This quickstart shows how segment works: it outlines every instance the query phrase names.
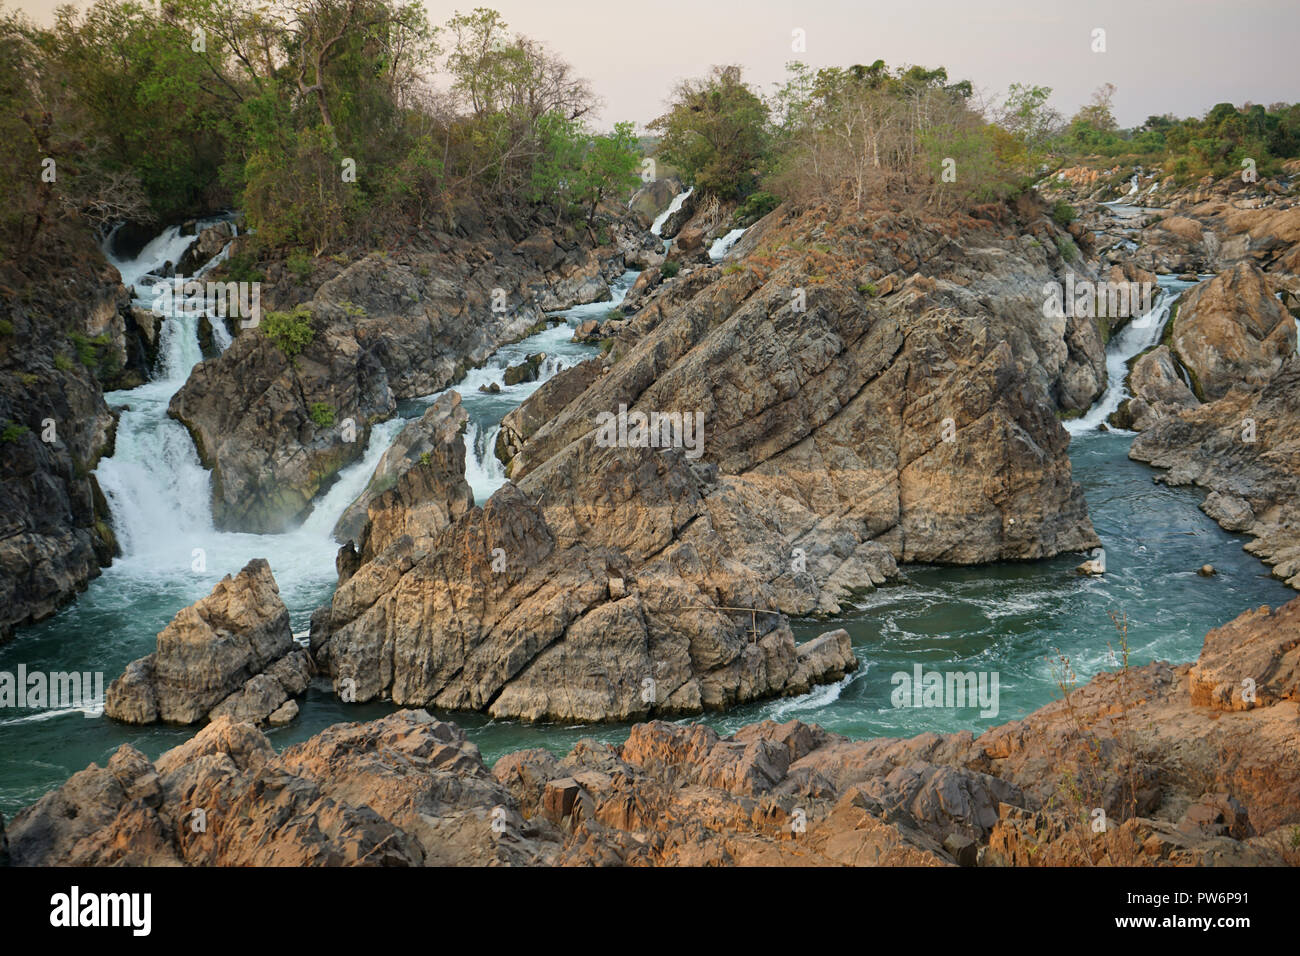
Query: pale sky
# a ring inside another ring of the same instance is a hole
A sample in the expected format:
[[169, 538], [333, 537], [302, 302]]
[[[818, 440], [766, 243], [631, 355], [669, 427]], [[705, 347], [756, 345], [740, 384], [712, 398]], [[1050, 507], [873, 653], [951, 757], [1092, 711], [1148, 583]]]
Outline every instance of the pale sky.
[[[946, 66], [952, 79], [970, 79], [977, 90], [994, 97], [1016, 81], [1053, 87], [1053, 105], [1068, 117], [1104, 82], [1118, 87], [1113, 103], [1117, 121], [1128, 128], [1155, 112], [1199, 116], [1219, 101], [1264, 103], [1300, 101], [1300, 0], [891, 0], [664, 0], [622, 4], [604, 0], [425, 0], [433, 23], [442, 23], [455, 11], [482, 5], [498, 9], [513, 30], [542, 41], [573, 64], [606, 102], [599, 119], [606, 125], [627, 118], [642, 126], [659, 113], [674, 81], [704, 73], [712, 64], [741, 63], [748, 79], [765, 93], [783, 76], [785, 62], [797, 58], [815, 67], [871, 62], [880, 57], [890, 65]], [[42, 23], [49, 23], [56, 0], [0, 0]], [[806, 53], [792, 52], [792, 30], [806, 32]], [[1105, 29], [1106, 52], [1092, 52], [1095, 28]]]

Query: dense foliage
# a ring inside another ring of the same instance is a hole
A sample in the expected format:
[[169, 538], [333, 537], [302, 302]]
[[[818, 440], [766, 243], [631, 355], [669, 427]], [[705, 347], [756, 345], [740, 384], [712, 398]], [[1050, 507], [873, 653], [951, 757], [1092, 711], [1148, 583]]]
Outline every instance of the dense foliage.
[[1013, 192], [1019, 178], [998, 133], [970, 104], [972, 89], [969, 82], [949, 83], [946, 70], [909, 67], [891, 71], [882, 60], [872, 64], [813, 71], [801, 63], [790, 63], [787, 81], [766, 100], [744, 82], [739, 66], [715, 67], [707, 77], [679, 83], [668, 104], [668, 111], [649, 125], [661, 135], [656, 153], [699, 190], [725, 200], [741, 200], [749, 213], [765, 212], [777, 198], [848, 200], [857, 207], [880, 197], [939, 205], [993, 200]]
[[0, 242], [25, 257], [53, 225], [73, 218], [99, 225], [125, 218], [166, 220], [224, 206], [243, 208], [262, 245], [303, 248], [313, 253], [448, 220], [467, 195], [500, 206], [543, 206], [559, 216], [591, 216], [602, 199], [633, 187], [641, 153], [629, 123], [598, 136], [583, 121], [597, 103], [588, 86], [560, 59], [533, 40], [513, 34], [497, 12], [480, 7], [433, 28], [418, 0], [170, 0], [158, 7], [133, 0], [99, 0], [87, 9], [61, 8], [53, 28], [40, 30], [13, 13], [0, 18]]

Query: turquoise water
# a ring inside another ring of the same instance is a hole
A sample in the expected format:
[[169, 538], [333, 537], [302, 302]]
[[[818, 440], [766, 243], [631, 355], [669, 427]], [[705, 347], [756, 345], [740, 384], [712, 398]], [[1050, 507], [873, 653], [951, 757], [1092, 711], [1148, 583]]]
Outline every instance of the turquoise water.
[[[1278, 605], [1295, 595], [1240, 548], [1247, 539], [1223, 531], [1197, 509], [1202, 493], [1152, 483], [1153, 470], [1126, 458], [1131, 436], [1087, 430], [1088, 422], [1075, 422], [1070, 455], [1108, 559], [1105, 578], [1084, 578], [1072, 573], [1081, 556], [970, 568], [907, 567], [905, 581], [864, 594], [835, 620], [791, 622], [800, 641], [837, 626], [849, 630], [862, 667], [843, 681], [800, 698], [762, 702], [701, 719], [724, 733], [763, 718], [805, 720], [854, 737], [913, 735], [925, 731], [977, 730], [1023, 716], [1061, 695], [1059, 655], [1067, 656], [1080, 679], [1119, 665], [1119, 641], [1110, 613], [1128, 615], [1130, 662], [1195, 660], [1205, 632], [1260, 604]], [[301, 529], [282, 535], [231, 534], [213, 530], [207, 504], [208, 480], [182, 427], [165, 416], [167, 402], [198, 358], [195, 318], [168, 320], [159, 377], [141, 388], [108, 396], [109, 403], [131, 406], [121, 417], [115, 454], [97, 469], [126, 552], [71, 605], [0, 648], [0, 671], [102, 671], [106, 686], [130, 662], [154, 649], [155, 637], [178, 610], [207, 594], [219, 578], [258, 556], [270, 560], [297, 635], [305, 636], [312, 610], [329, 600], [335, 584], [333, 522], [360, 491], [405, 418], [418, 415], [433, 397], [404, 403], [397, 419], [376, 427], [362, 460], [344, 470]], [[124, 742], [153, 758], [193, 735], [187, 728], [130, 727], [77, 711], [4, 711], [0, 721], [0, 813], [11, 815], [92, 762], [101, 764]], [[492, 454], [497, 422], [541, 383], [525, 383], [490, 395], [477, 385], [502, 381], [505, 367], [541, 350], [547, 352], [546, 376], [595, 352], [570, 342], [571, 327], [616, 305], [636, 275], [628, 272], [615, 286], [615, 301], [568, 311], [560, 324], [501, 351], [457, 385], [469, 413], [467, 476], [480, 502], [505, 480]], [[981, 716], [977, 707], [893, 707], [894, 676], [919, 664], [927, 671], [997, 674], [997, 715]], [[490, 762], [510, 750], [539, 746], [563, 753], [584, 735], [619, 742], [628, 725], [564, 726], [495, 721], [478, 714], [440, 714], [465, 726]], [[371, 719], [393, 711], [389, 704], [344, 705], [322, 681], [308, 691], [295, 724], [267, 732], [277, 747], [297, 742], [338, 721]], [[1135, 352], [1159, 326], [1129, 332]], [[1219, 575], [1201, 579], [1195, 570], [1209, 562]], [[195, 548], [203, 552], [203, 567], [195, 567]]]
[[[1022, 716], [1059, 696], [1057, 651], [1068, 655], [1081, 678], [1114, 666], [1119, 642], [1108, 612], [1127, 613], [1131, 662], [1194, 660], [1205, 632], [1253, 606], [1283, 603], [1294, 595], [1240, 548], [1246, 539], [1223, 531], [1199, 511], [1200, 493], [1152, 483], [1152, 470], [1126, 458], [1129, 436], [1095, 433], [1074, 438], [1071, 452], [1076, 478], [1084, 485], [1094, 523], [1107, 551], [1108, 574], [1100, 579], [1073, 575], [1079, 556], [972, 568], [908, 567], [905, 582], [863, 594], [853, 609], [831, 622], [795, 621], [800, 640], [837, 625], [848, 628], [863, 666], [845, 681], [803, 697], [747, 706], [702, 719], [725, 733], [762, 718], [805, 720], [854, 737], [974, 730]], [[129, 661], [152, 650], [154, 636], [192, 596], [192, 588], [117, 580], [110, 569], [74, 604], [0, 649], [0, 669], [103, 670], [111, 680]], [[190, 730], [164, 727], [136, 728], [76, 713], [19, 715], [0, 722], [0, 812], [10, 815], [91, 762], [102, 764], [120, 743], [131, 743], [152, 758], [191, 736]], [[927, 669], [995, 671], [999, 674], [999, 714], [982, 719], [975, 709], [893, 708], [891, 675], [917, 663]], [[575, 726], [527, 725], [470, 714], [443, 714], [466, 728], [490, 761], [510, 750], [540, 745], [562, 753], [583, 736], [616, 742], [626, 736], [626, 725]], [[393, 710], [385, 704], [346, 705], [321, 685], [310, 690], [295, 724], [268, 733], [277, 747], [300, 741], [337, 721], [373, 719]], [[294, 609], [295, 629], [303, 627], [312, 607], [328, 598], [329, 587], [322, 587], [319, 600]], [[1220, 571], [1214, 578], [1200, 578], [1195, 570], [1208, 561]]]

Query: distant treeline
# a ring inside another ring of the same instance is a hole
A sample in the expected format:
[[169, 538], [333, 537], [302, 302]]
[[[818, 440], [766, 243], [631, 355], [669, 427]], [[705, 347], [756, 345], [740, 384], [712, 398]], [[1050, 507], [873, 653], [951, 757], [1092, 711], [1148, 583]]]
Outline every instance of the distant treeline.
[[1209, 175], [1217, 178], [1239, 173], [1250, 160], [1260, 176], [1278, 174], [1284, 160], [1300, 157], [1300, 104], [1276, 103], [1266, 107], [1254, 103], [1239, 107], [1229, 103], [1216, 104], [1203, 118], [1178, 119], [1168, 114], [1151, 116], [1137, 128], [1121, 129], [1110, 110], [1115, 87], [1108, 83], [1094, 92], [1092, 100], [1067, 121], [1045, 104], [1052, 89], [1014, 84], [998, 113], [999, 122], [1023, 138], [1037, 158], [1050, 157], [1061, 162], [1090, 157], [1133, 160], [1161, 170], [1182, 184]]

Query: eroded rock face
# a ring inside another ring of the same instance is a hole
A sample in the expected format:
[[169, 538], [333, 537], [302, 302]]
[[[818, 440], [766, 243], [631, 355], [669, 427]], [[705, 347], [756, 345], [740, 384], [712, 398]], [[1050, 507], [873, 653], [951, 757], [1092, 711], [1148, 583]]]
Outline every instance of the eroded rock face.
[[1123, 428], [1135, 431], [1144, 431], [1159, 421], [1184, 409], [1194, 407], [1199, 404], [1191, 389], [1183, 380], [1177, 362], [1167, 346], [1162, 344], [1145, 353], [1134, 362], [1128, 380], [1129, 389], [1133, 397], [1125, 401], [1111, 418], [1111, 423]]
[[293, 643], [288, 614], [267, 561], [255, 558], [236, 577], [225, 576], [207, 597], [180, 611], [158, 636], [156, 652], [136, 661], [108, 688], [104, 710], [109, 717], [129, 723], [144, 724], [160, 721], [190, 725], [210, 716], [228, 715], [258, 724], [292, 697], [305, 692], [311, 678], [310, 657]]
[[[610, 297], [605, 277], [622, 271], [622, 258], [615, 249], [592, 250], [570, 236], [539, 229], [529, 234], [517, 223], [518, 239], [507, 230], [472, 241], [445, 236], [434, 241], [435, 249], [391, 256], [375, 253], [348, 265], [313, 290], [303, 304], [314, 333], [299, 355], [288, 357], [259, 328], [247, 330], [219, 357], [199, 364], [171, 402], [168, 413], [188, 426], [204, 465], [212, 470], [213, 519], [219, 528], [263, 533], [284, 531], [303, 521], [314, 497], [342, 467], [363, 456], [372, 424], [392, 416], [396, 401], [440, 391], [504, 342], [522, 339], [542, 317], [541, 308], [560, 308]], [[279, 289], [263, 303], [264, 313], [276, 306]], [[277, 303], [284, 310], [302, 300]]]
[[1229, 530], [1247, 532], [1255, 538], [1245, 549], [1273, 566], [1273, 574], [1300, 589], [1300, 357], [1292, 355], [1263, 387], [1240, 385], [1221, 398], [1157, 423], [1133, 441], [1129, 457], [1168, 471], [1157, 479], [1172, 485], [1196, 485], [1216, 494], [1202, 508]]
[[[1096, 545], [1048, 391], [993, 331], [1011, 319], [990, 316], [966, 282], [917, 275], [865, 291], [863, 254], [810, 267], [801, 257], [769, 276], [757, 261], [746, 271], [695, 270], [629, 323], [603, 364], [590, 362], [562, 374], [506, 420], [499, 446], [509, 454], [513, 483], [433, 537], [395, 539], [387, 550], [340, 558], [343, 580], [331, 606], [313, 616], [312, 646], [323, 669], [360, 701], [386, 696], [403, 705], [482, 709], [502, 718], [606, 720], [719, 708], [836, 679], [855, 664], [846, 639], [824, 640], [816, 653], [795, 648], [785, 614], [834, 613], [852, 590], [875, 587], [896, 574], [896, 561], [973, 562], [1046, 556]], [[677, 448], [626, 443], [602, 432], [600, 422], [623, 409], [678, 414]], [[997, 300], [1025, 322], [1019, 342], [1031, 355], [1042, 321], [1039, 278], [1031, 265], [1021, 290], [1036, 299]], [[820, 233], [856, 251], [865, 226], [860, 221]], [[1056, 343], [1062, 364], [1071, 353], [1062, 317]], [[813, 283], [809, 268], [825, 269], [837, 282]], [[784, 226], [805, 229], [821, 212]]]
[[334, 538], [343, 543], [353, 540], [366, 561], [393, 540], [405, 534], [431, 533], [442, 528], [473, 506], [473, 493], [465, 479], [465, 445], [461, 436], [469, 419], [458, 392], [449, 391], [429, 406], [421, 418], [406, 426], [381, 458], [364, 492], [348, 507], [335, 526]]
[[1171, 339], [1179, 361], [1190, 370], [1200, 398], [1207, 400], [1219, 399], [1237, 382], [1260, 384], [1275, 374], [1285, 359], [1296, 353], [1296, 326], [1291, 316], [1275, 296], [1264, 274], [1252, 262], [1242, 262], [1212, 279], [1188, 290], [1180, 300]]
[[[1280, 609], [1251, 611], [1209, 635], [1196, 666], [1156, 664], [1098, 676], [1063, 700], [974, 738], [968, 733], [854, 741], [796, 721], [754, 723], [725, 738], [706, 726], [655, 721], [637, 725], [618, 747], [583, 739], [563, 758], [541, 749], [504, 755], [490, 771], [461, 730], [419, 711], [403, 711], [370, 723], [336, 725], [279, 755], [253, 727], [221, 718], [153, 763], [125, 745], [102, 768], [93, 765], [13, 818], [7, 830], [12, 862], [19, 865], [761, 865], [1277, 865], [1300, 862], [1289, 835], [1300, 822], [1300, 751], [1295, 747], [1300, 671], [1300, 597]], [[1260, 693], [1242, 707], [1233, 688], [1251, 677]], [[1105, 814], [1105, 831], [1093, 831], [1098, 810]]]
[[88, 237], [61, 252], [62, 261], [46, 262], [38, 274], [27, 276], [7, 255], [0, 264], [0, 318], [4, 330], [0, 337], [0, 643], [10, 639], [15, 628], [47, 618], [74, 596], [111, 561], [117, 549], [106, 502], [92, 474], [101, 456], [111, 453], [117, 418], [104, 402], [101, 389], [105, 382], [118, 383], [127, 372], [126, 329], [130, 322], [129, 299], [119, 277]]

